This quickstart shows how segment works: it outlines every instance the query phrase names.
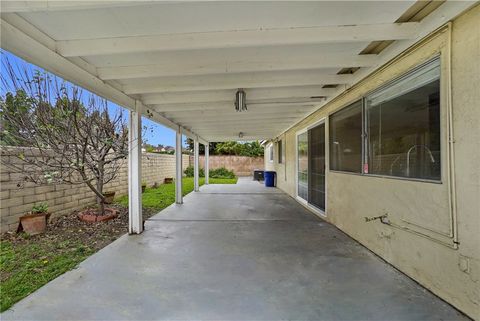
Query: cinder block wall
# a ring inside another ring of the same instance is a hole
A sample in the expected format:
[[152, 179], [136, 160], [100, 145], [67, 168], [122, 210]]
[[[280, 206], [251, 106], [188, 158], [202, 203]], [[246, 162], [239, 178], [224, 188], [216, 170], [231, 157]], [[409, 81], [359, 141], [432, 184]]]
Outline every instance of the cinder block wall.
[[[32, 206], [36, 203], [41, 202], [47, 202], [49, 206], [49, 211], [55, 216], [63, 215], [92, 204], [95, 202], [95, 197], [93, 192], [84, 184], [77, 185], [59, 184], [46, 185], [40, 186], [30, 182], [21, 182], [23, 177], [21, 173], [17, 173], [13, 172], [8, 168], [1, 166], [0, 193], [0, 215], [1, 233], [10, 230], [15, 230], [18, 225], [19, 217], [31, 210]], [[142, 181], [146, 181], [148, 187], [156, 183], [161, 184], [166, 177], [175, 177], [175, 156], [162, 154], [148, 153], [142, 154]], [[128, 191], [128, 165], [126, 159], [115, 180], [111, 182], [105, 187], [104, 191], [115, 191], [117, 196], [126, 194]], [[11, 157], [11, 161], [16, 161], [20, 166], [22, 162], [14, 157], [15, 149], [2, 149], [2, 157]], [[189, 166], [189, 155], [183, 155], [183, 169]], [[21, 181], [20, 187], [18, 186]]]
[[[228, 169], [233, 171], [237, 176], [253, 176], [253, 169], [264, 169], [264, 157], [249, 157], [245, 156], [223, 155], [209, 155], [209, 168], [214, 169], [224, 167]], [[200, 155], [199, 159], [200, 167], [203, 168], [205, 167], [205, 159], [204, 155]], [[193, 164], [193, 156], [191, 156], [190, 163]]]

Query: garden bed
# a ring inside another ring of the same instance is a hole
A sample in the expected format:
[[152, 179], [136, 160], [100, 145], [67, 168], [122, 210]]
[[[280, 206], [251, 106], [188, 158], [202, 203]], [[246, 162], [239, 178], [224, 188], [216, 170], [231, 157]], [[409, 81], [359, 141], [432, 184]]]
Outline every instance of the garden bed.
[[[109, 206], [118, 211], [118, 217], [105, 222], [84, 222], [78, 219], [78, 211], [58, 218], [48, 224], [46, 232], [40, 235], [30, 236], [24, 233], [18, 234], [12, 232], [3, 234], [1, 238], [0, 257], [0, 311], [4, 311], [15, 303], [63, 273], [74, 268], [83, 260], [128, 232], [128, 196], [118, 198], [117, 203]], [[143, 206], [143, 218], [147, 219], [175, 201], [175, 184], [165, 184], [155, 188], [148, 188], [142, 196]], [[183, 185], [183, 195], [187, 194], [193, 190], [193, 178], [184, 178]], [[211, 184], [236, 184], [236, 179], [210, 179]], [[200, 179], [200, 186], [205, 180]]]

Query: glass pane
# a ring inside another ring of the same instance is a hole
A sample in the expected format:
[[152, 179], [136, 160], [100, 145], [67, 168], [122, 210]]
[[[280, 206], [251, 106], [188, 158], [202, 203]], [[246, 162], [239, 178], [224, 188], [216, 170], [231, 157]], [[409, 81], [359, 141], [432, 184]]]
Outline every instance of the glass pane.
[[298, 149], [298, 196], [308, 201], [308, 133], [306, 132], [297, 136], [298, 144], [297, 143]]
[[358, 101], [343, 109], [333, 114], [329, 117], [330, 139], [330, 169], [341, 171], [356, 172], [360, 173], [362, 166], [362, 102]]
[[283, 161], [283, 141], [281, 140], [277, 143], [278, 145], [278, 163], [282, 163]]
[[368, 154], [369, 172], [373, 174], [436, 180], [441, 179], [440, 154], [440, 79], [433, 80], [429, 83], [417, 86], [412, 89], [399, 95], [394, 95], [388, 99], [377, 101], [367, 98], [368, 136]]
[[325, 210], [325, 125], [322, 124], [308, 131], [309, 135], [308, 142], [309, 140], [309, 187], [308, 194], [309, 202], [322, 210]]

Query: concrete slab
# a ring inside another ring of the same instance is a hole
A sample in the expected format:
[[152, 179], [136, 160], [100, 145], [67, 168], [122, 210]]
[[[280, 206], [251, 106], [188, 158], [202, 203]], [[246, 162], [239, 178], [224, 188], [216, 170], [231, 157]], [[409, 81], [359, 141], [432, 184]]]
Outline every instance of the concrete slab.
[[[212, 185], [186, 197], [183, 205], [170, 207], [148, 221], [144, 234], [136, 236], [124, 236], [85, 261], [76, 269], [54, 280], [1, 315], [2, 320], [191, 320], [397, 320], [469, 320], [454, 309], [384, 262], [333, 226], [315, 217], [286, 195], [278, 192], [243, 193], [242, 180], [240, 184], [229, 188], [231, 192], [218, 194], [211, 191], [223, 189]], [[236, 186], [241, 192], [233, 195]]]

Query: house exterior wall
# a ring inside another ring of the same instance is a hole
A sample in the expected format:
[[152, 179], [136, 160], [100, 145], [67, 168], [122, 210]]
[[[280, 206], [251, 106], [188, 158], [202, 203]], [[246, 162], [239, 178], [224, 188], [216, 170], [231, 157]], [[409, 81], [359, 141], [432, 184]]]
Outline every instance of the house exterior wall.
[[[442, 141], [441, 146], [442, 184], [337, 172], [326, 170], [326, 214], [324, 218], [433, 292], [473, 318], [480, 319], [479, 291], [480, 287], [480, 87], [480, 6], [477, 5], [452, 22], [451, 29], [443, 28], [415, 46], [326, 105], [273, 141], [282, 139], [285, 143], [286, 158], [284, 164], [278, 164], [278, 156], [274, 151], [274, 163], [267, 162], [269, 154], [265, 153], [265, 167], [277, 171], [277, 187], [296, 198], [296, 133], [326, 117], [326, 139], [328, 143], [328, 115], [355, 101], [371, 91], [436, 55], [441, 54], [441, 123]], [[423, 236], [404, 229], [388, 226], [378, 221], [366, 222], [365, 217], [379, 216], [387, 213], [391, 221], [401, 223], [406, 221], [416, 223], [414, 231], [420, 231]], [[449, 70], [451, 70], [451, 99], [454, 141], [453, 152], [449, 151], [447, 117]], [[437, 242], [451, 239], [430, 230], [448, 233], [452, 224], [458, 227], [458, 250]], [[449, 163], [452, 164], [455, 186], [449, 189]], [[454, 198], [449, 195], [456, 196], [457, 223], [453, 221], [451, 208], [455, 208]], [[328, 165], [328, 146], [325, 153]], [[451, 61], [448, 57], [451, 48]]]
[[[48, 203], [49, 207], [49, 212], [54, 216], [60, 216], [85, 207], [95, 203], [95, 195], [85, 184], [79, 185], [55, 184], [38, 186], [30, 182], [23, 183], [21, 187], [17, 186], [22, 177], [21, 173], [15, 173], [5, 166], [1, 166], [0, 201], [0, 219], [1, 233], [5, 232], [9, 230], [14, 230], [18, 227], [19, 217], [30, 211], [35, 203], [44, 202]], [[175, 178], [175, 155], [171, 155], [150, 153], [142, 153], [142, 181], [146, 182], [148, 187], [156, 183], [161, 185], [166, 177]], [[116, 178], [105, 186], [104, 191], [115, 191], [117, 196], [128, 194], [128, 164], [126, 160], [120, 169]], [[13, 155], [19, 155], [15, 148], [2, 149], [2, 157], [11, 157], [13, 161], [17, 161], [20, 167], [22, 162]], [[182, 160], [184, 170], [189, 164], [189, 155], [183, 155]]]

